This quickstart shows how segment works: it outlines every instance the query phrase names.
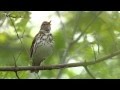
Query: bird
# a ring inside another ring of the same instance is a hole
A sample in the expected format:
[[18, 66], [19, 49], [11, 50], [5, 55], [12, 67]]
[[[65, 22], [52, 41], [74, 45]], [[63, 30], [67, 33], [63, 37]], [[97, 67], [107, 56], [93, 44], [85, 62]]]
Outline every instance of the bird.
[[[43, 23], [42, 23], [39, 31], [34, 38], [31, 45], [30, 52], [30, 56], [32, 59], [32, 66], [40, 66], [43, 61], [49, 56], [53, 53], [54, 42], [52, 34], [50, 33], [51, 29], [51, 21], [47, 22], [49, 21], [43, 21]], [[37, 73], [40, 71], [38, 70], [31, 70], [31, 74], [33, 72]]]

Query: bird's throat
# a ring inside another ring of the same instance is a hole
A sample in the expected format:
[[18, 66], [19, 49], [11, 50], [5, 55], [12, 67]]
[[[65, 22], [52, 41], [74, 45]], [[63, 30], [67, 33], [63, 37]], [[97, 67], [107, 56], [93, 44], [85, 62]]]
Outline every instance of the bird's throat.
[[50, 33], [50, 30], [41, 30], [39, 31], [45, 34], [46, 33]]

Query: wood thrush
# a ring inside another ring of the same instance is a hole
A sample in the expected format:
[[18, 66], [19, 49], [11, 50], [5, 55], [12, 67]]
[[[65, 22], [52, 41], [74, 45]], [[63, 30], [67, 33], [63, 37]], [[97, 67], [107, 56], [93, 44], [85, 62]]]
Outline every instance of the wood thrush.
[[[52, 54], [54, 43], [53, 37], [51, 33], [50, 34], [51, 27], [51, 23], [50, 25], [51, 21], [50, 22], [44, 21], [41, 26], [40, 30], [33, 40], [30, 50], [30, 56], [32, 59], [32, 66], [40, 66], [41, 62], [47, 58], [50, 54]], [[38, 73], [40, 71], [38, 70], [33, 71], [35, 70], [33, 70], [30, 72], [34, 72]]]

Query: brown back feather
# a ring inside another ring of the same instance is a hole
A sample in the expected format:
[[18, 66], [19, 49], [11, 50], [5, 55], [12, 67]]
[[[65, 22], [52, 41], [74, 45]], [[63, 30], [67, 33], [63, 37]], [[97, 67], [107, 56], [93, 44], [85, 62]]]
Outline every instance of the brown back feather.
[[30, 57], [32, 57], [33, 53], [34, 45], [36, 41], [36, 39], [39, 33], [38, 33], [33, 40], [32, 43], [30, 50]]
[[44, 34], [43, 32], [39, 32], [35, 37], [32, 42], [32, 44], [30, 50], [30, 57], [32, 57], [33, 53], [34, 46], [37, 39], [39, 35]]

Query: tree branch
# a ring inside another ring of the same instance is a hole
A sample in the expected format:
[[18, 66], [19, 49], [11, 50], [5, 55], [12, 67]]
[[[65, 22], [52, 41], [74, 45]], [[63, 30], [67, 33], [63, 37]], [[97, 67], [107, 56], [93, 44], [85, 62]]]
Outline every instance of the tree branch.
[[[13, 54], [13, 59], [15, 63], [15, 69], [17, 67], [16, 60]], [[17, 78], [20, 79], [18, 75], [17, 71], [14, 71]]]
[[63, 33], [64, 40], [67, 41], [66, 38], [67, 40], [66, 36], [67, 37], [65, 26], [62, 20], [61, 15], [59, 11], [56, 11], [57, 16], [59, 17], [61, 26], [62, 26], [61, 29]]
[[90, 72], [87, 66], [84, 67], [87, 73], [94, 79], [96, 79], [94, 75]]
[[74, 67], [85, 66], [83, 67], [90, 65], [96, 64], [106, 60], [108, 60], [108, 59], [120, 54], [120, 50], [118, 51], [117, 51], [109, 55], [107, 55], [101, 58], [96, 60], [95, 62], [95, 60], [88, 62], [73, 63], [67, 64], [52, 65], [44, 66], [34, 66], [26, 67], [28, 66], [14, 67], [15, 66], [11, 67], [0, 67], [0, 71], [20, 71], [33, 70], [47, 70], [58, 69], [67, 68]]
[[[12, 19], [13, 17], [9, 14], [7, 12], [6, 17], [8, 17], [11, 22], [12, 25], [16, 34], [16, 35], [20, 42], [22, 46], [25, 50], [28, 55], [29, 56], [29, 53], [25, 47], [17, 31], [17, 29], [13, 20]], [[22, 38], [25, 31], [24, 29], [22, 36]], [[27, 58], [31, 59], [30, 58], [30, 57]], [[15, 18], [15, 17], [14, 16], [14, 18]]]
[[81, 34], [79, 35], [77, 39], [72, 42], [72, 44], [76, 43], [87, 31], [88, 29], [95, 21], [102, 12], [101, 10], [96, 16], [96, 17], [93, 18], [90, 22], [85, 28]]

